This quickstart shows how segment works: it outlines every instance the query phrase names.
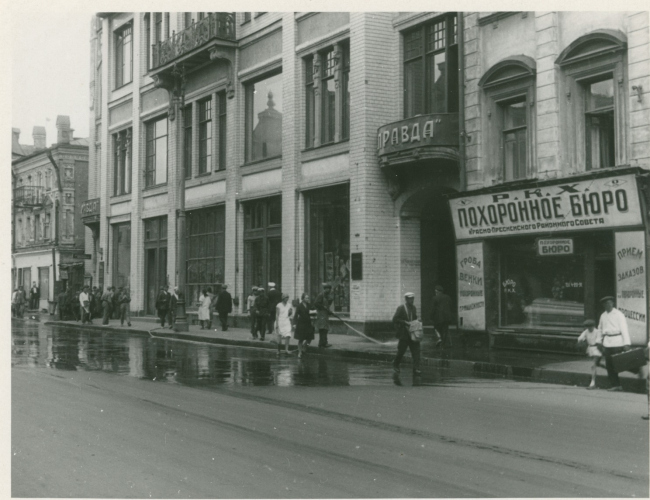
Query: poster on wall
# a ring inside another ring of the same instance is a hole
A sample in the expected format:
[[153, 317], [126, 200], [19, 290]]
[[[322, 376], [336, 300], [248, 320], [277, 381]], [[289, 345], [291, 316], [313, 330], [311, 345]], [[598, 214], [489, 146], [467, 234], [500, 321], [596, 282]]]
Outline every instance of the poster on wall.
[[459, 328], [466, 330], [486, 330], [485, 318], [486, 314], [485, 301], [483, 248], [482, 241], [477, 243], [461, 244], [457, 246], [458, 300], [458, 316]]
[[647, 281], [646, 271], [645, 242], [643, 231], [634, 231], [630, 232], [615, 232], [616, 295], [616, 306], [626, 317], [632, 345], [645, 345], [647, 341], [647, 291], [646, 287]]

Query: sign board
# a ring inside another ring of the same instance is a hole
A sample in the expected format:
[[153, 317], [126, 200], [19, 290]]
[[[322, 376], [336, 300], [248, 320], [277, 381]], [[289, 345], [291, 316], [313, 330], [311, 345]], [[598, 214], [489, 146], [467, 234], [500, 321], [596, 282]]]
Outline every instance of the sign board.
[[84, 201], [81, 205], [81, 217], [100, 216], [100, 198], [96, 198], [90, 200]]
[[482, 242], [457, 245], [458, 301], [458, 314], [459, 328], [466, 330], [486, 330], [486, 319], [483, 246]]
[[521, 235], [547, 232], [589, 230], [642, 225], [642, 220], [635, 174], [592, 179], [575, 182], [565, 178], [554, 185], [456, 198], [449, 201], [457, 240], [480, 239], [489, 237]]
[[647, 345], [647, 308], [648, 302], [646, 285], [647, 281], [646, 268], [645, 240], [643, 231], [634, 231], [630, 232], [615, 232], [616, 297], [616, 306], [626, 317], [632, 345]]
[[409, 150], [426, 146], [458, 146], [459, 117], [458, 113], [442, 113], [438, 114], [421, 115], [383, 126], [378, 129], [377, 144], [377, 151], [379, 156]]
[[573, 255], [574, 251], [573, 239], [571, 238], [562, 239], [554, 238], [539, 238], [537, 241], [537, 252], [539, 256]]
[[85, 254], [74, 254], [73, 253], [72, 258], [88, 260], [92, 260], [92, 256], [91, 254], [87, 254], [83, 253]]

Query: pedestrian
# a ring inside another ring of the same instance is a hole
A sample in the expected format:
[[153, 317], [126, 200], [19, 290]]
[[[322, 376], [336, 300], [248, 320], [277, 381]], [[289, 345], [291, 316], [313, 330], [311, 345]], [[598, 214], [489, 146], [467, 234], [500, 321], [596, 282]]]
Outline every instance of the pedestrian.
[[79, 296], [79, 304], [82, 326], [87, 322], [90, 324], [93, 324], [90, 315], [90, 304], [89, 287], [85, 285], [83, 289]]
[[602, 342], [603, 342], [602, 333], [600, 330], [595, 328], [595, 320], [588, 319], [583, 324], [586, 328], [580, 335], [577, 340], [578, 343], [583, 342], [587, 344], [587, 354], [592, 360], [592, 377], [591, 382], [587, 389], [592, 390], [596, 389], [596, 372], [601, 360], [603, 347]]
[[170, 300], [168, 316], [168, 321], [169, 325], [173, 328], [175, 324], [176, 316], [176, 311], [177, 305], [179, 298], [179, 289], [176, 285], [170, 295]]
[[165, 320], [169, 309], [169, 294], [167, 291], [167, 285], [162, 285], [156, 300], [156, 307], [159, 319], [160, 319], [161, 325], [164, 329], [165, 324]]
[[602, 332], [605, 361], [610, 385], [609, 391], [622, 391], [618, 374], [614, 369], [612, 360], [612, 356], [621, 352], [629, 350], [631, 344], [626, 319], [622, 312], [614, 307], [614, 297], [610, 296], [602, 297], [600, 302], [604, 304], [605, 310], [601, 315], [598, 329]]
[[108, 286], [106, 290], [103, 294], [101, 298], [102, 301], [103, 317], [102, 325], [108, 325], [111, 314], [112, 302], [113, 294], [111, 286]]
[[217, 303], [215, 307], [216, 311], [218, 314], [222, 329], [222, 331], [228, 331], [228, 316], [232, 311], [232, 299], [231, 294], [227, 291], [228, 285], [223, 283], [222, 290], [218, 296]]
[[258, 294], [255, 300], [256, 329], [253, 335], [253, 338], [257, 338], [258, 331], [260, 335], [260, 340], [264, 341], [265, 339], [266, 330], [268, 326], [269, 309], [268, 308], [268, 298], [264, 288], [260, 287], [258, 290]]
[[254, 305], [257, 293], [258, 288], [257, 286], [253, 286], [250, 294], [247, 299], [247, 309], [249, 317], [250, 325], [250, 330], [251, 336], [255, 336], [256, 321], [255, 312], [255, 307]]
[[284, 292], [281, 296], [281, 302], [277, 304], [276, 309], [274, 329], [277, 335], [277, 348], [278, 356], [281, 352], [282, 341], [284, 340], [285, 346], [285, 353], [289, 355], [289, 346], [293, 328], [292, 326], [293, 314], [293, 307], [288, 303], [289, 299], [289, 295]]
[[18, 317], [17, 312], [17, 302], [19, 294], [19, 292], [18, 288], [14, 288], [12, 295], [11, 301], [11, 305], [12, 317]]
[[58, 294], [57, 299], [57, 303], [59, 318], [62, 321], [66, 319], [67, 303], [67, 296], [66, 291], [62, 289], [60, 293]]
[[20, 285], [18, 291], [17, 303], [18, 315], [19, 318], [23, 318], [26, 305], [26, 296], [24, 288], [22, 285]]
[[396, 331], [396, 336], [398, 340], [397, 353], [396, 357], [393, 362], [393, 369], [396, 376], [400, 374], [400, 364], [407, 348], [410, 350], [413, 363], [413, 375], [420, 375], [420, 342], [416, 341], [411, 338], [410, 327], [411, 322], [418, 319], [416, 308], [414, 304], [414, 293], [409, 292], [405, 294], [405, 304], [398, 306], [392, 320]]
[[111, 315], [113, 319], [120, 319], [120, 297], [124, 288], [121, 285], [116, 291], [114, 286], [113, 289], [113, 298], [111, 306], [112, 313]]
[[435, 295], [433, 299], [431, 317], [436, 334], [438, 338], [435, 346], [452, 347], [452, 342], [449, 333], [449, 325], [452, 320], [451, 299], [448, 295], [444, 293], [444, 288], [440, 285], [435, 285]]
[[39, 305], [40, 295], [39, 288], [36, 283], [35, 281], [34, 281], [30, 290], [30, 309], [35, 310], [33, 309], [38, 309]]
[[103, 312], [102, 299], [103, 292], [102, 288], [97, 288], [97, 286], [94, 293], [95, 305], [94, 317], [101, 317]]
[[332, 313], [330, 308], [332, 303], [331, 290], [332, 288], [330, 283], [322, 283], [323, 292], [318, 295], [314, 303], [314, 306], [316, 310], [316, 324], [315, 326], [319, 333], [319, 347], [324, 348], [331, 347], [331, 344], [328, 343], [329, 317]]
[[314, 338], [314, 327], [311, 321], [310, 312], [309, 294], [303, 293], [301, 297], [301, 301], [296, 310], [295, 315], [295, 329], [294, 336], [298, 343], [298, 358], [302, 358], [306, 353], [306, 347]]
[[124, 321], [127, 321], [127, 325], [130, 327], [131, 326], [130, 317], [130, 304], [131, 300], [129, 287], [124, 287], [121, 292], [118, 300], [120, 309], [120, 321], [122, 326], [124, 325]]
[[267, 332], [271, 333], [275, 329], [276, 310], [277, 304], [281, 302], [282, 294], [276, 289], [276, 285], [273, 281], [268, 283], [269, 290], [267, 295], [268, 299], [268, 313], [269, 311], [267, 326]]
[[200, 299], [200, 304], [198, 312], [198, 318], [200, 322], [201, 326], [201, 330], [206, 329], [210, 329], [211, 327], [210, 314], [211, 300], [209, 295], [207, 289], [202, 289], [202, 295]]

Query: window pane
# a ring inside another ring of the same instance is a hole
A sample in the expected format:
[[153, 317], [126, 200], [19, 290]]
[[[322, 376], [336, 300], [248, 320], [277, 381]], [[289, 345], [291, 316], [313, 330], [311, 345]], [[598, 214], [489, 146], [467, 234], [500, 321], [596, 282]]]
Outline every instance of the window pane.
[[428, 82], [431, 87], [429, 108], [429, 112], [434, 113], [442, 113], [446, 112], [446, 71], [445, 67], [446, 61], [445, 52], [427, 56], [428, 62]]
[[155, 133], [156, 133], [156, 137], [160, 137], [168, 135], [167, 134], [167, 119], [165, 118], [156, 122], [155, 127], [156, 128]]
[[504, 128], [507, 129], [518, 128], [516, 127], [526, 126], [527, 122], [526, 113], [526, 104], [523, 100], [522, 102], [513, 103], [509, 104], [504, 107]]
[[422, 55], [422, 29], [418, 29], [418, 30], [407, 33], [404, 36], [405, 60], [408, 60]]
[[334, 141], [335, 131], [335, 107], [335, 82], [333, 78], [323, 81], [322, 94], [322, 106], [321, 110], [322, 116], [322, 135], [321, 140], [322, 144]]
[[518, 168], [517, 162], [518, 158], [517, 153], [516, 133], [506, 133], [504, 137], [504, 152], [505, 174], [505, 178], [507, 181], [515, 179]]
[[587, 115], [587, 122], [586, 126], [588, 154], [588, 164], [589, 168], [601, 168], [610, 167], [615, 165], [615, 160], [614, 111], [609, 111], [600, 113], [593, 115]]
[[252, 90], [252, 105], [248, 117], [252, 138], [252, 149], [250, 159], [257, 160], [281, 155], [282, 149], [282, 79], [280, 74], [258, 82], [251, 86]]
[[587, 110], [592, 110], [614, 106], [614, 86], [613, 79], [606, 80], [590, 84], [587, 90]]
[[443, 20], [428, 27], [427, 44], [427, 52], [439, 50], [445, 48], [446, 30], [446, 21]]
[[155, 166], [155, 180], [156, 184], [162, 184], [167, 182], [167, 137], [162, 137], [157, 139], [156, 140], [156, 144], [155, 151], [156, 149]]
[[423, 69], [422, 64], [422, 60], [418, 59], [405, 65], [405, 119], [425, 112], [424, 107]]
[[315, 97], [313, 84], [306, 87], [306, 147], [310, 148], [314, 146], [315, 134]]

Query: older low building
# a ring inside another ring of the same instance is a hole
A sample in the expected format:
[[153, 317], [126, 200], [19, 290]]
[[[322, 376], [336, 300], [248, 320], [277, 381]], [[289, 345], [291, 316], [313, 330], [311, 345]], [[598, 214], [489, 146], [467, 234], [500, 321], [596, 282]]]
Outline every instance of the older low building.
[[34, 127], [34, 145], [20, 145], [19, 129], [12, 130], [12, 220], [13, 230], [12, 253], [12, 287], [23, 285], [27, 293], [35, 281], [40, 291], [39, 310], [48, 309], [48, 301], [53, 301], [57, 290], [72, 286], [78, 287], [84, 283], [85, 229], [81, 221], [80, 204], [87, 200], [88, 178], [88, 143], [86, 139], [74, 138], [68, 116], [58, 116], [56, 124], [57, 130], [57, 142], [47, 148], [45, 127]]

